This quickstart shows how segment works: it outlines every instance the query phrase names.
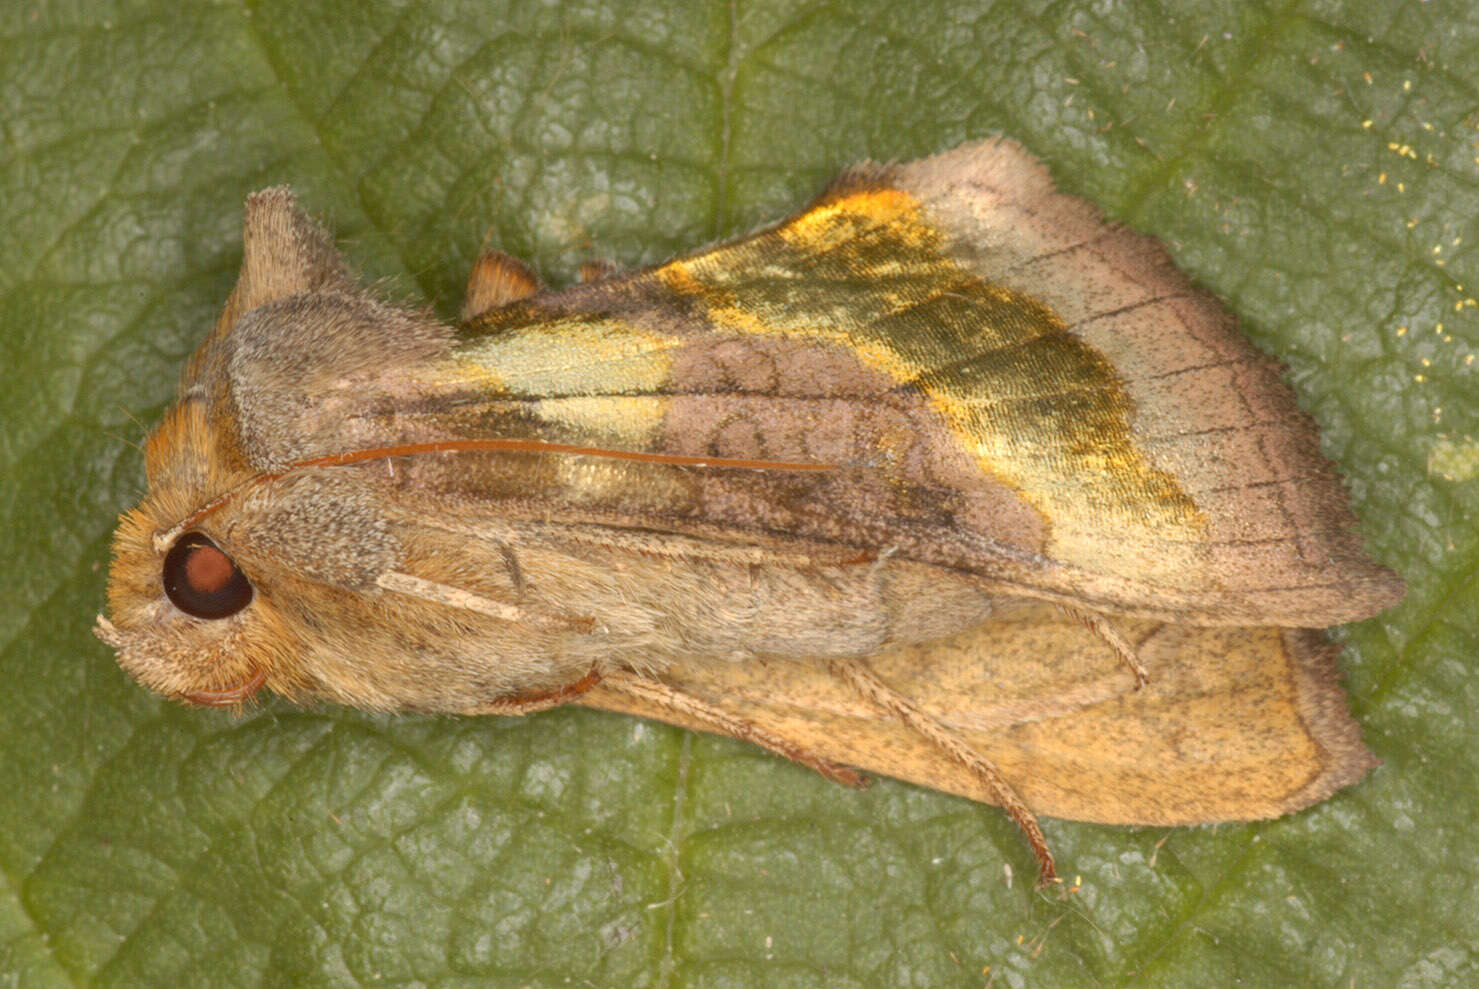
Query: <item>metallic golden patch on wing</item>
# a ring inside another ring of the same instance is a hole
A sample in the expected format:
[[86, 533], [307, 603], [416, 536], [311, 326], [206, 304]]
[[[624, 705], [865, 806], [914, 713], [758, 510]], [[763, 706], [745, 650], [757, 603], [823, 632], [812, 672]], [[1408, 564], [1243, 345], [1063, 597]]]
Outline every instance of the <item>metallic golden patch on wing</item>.
[[660, 395], [639, 395], [635, 396], [582, 396], [538, 400], [533, 407], [533, 412], [539, 420], [557, 426], [563, 435], [582, 437], [584, 442], [613, 450], [646, 451], [656, 448], [670, 405], [670, 398]]
[[771, 231], [660, 267], [654, 274], [674, 291], [699, 302], [715, 325], [744, 333], [795, 337], [845, 346], [867, 365], [923, 392], [982, 469], [1014, 488], [1051, 523], [1053, 555], [1078, 565], [1108, 564], [1110, 572], [1125, 569], [1124, 545], [1109, 532], [1154, 552], [1145, 572], [1175, 574], [1204, 536], [1205, 518], [1172, 476], [1156, 467], [1135, 444], [1131, 426], [1132, 403], [1113, 367], [1101, 354], [1069, 332], [1061, 317], [1029, 296], [981, 280], [942, 253], [943, 236], [923, 218], [919, 203], [900, 189], [875, 187], [841, 191]]
[[[675, 338], [648, 331], [630, 322], [610, 319], [577, 317], [544, 321], [519, 320], [519, 307], [507, 307], [478, 322], [479, 334], [459, 347], [456, 355], [461, 367], [473, 378], [494, 391], [531, 395], [607, 395], [654, 391], [667, 382], [671, 367], [671, 351], [682, 343]], [[494, 322], [504, 313], [509, 317], [506, 332]]]

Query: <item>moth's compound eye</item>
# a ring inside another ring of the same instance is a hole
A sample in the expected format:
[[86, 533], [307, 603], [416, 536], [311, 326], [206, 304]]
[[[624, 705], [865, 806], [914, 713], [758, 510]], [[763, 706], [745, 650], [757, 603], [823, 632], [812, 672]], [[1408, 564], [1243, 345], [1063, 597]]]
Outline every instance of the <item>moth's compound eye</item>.
[[171, 601], [186, 614], [203, 619], [218, 619], [228, 617], [240, 611], [250, 603], [253, 597], [252, 585], [234, 561], [202, 533], [187, 533], [178, 539], [165, 556], [162, 572], [164, 589]]

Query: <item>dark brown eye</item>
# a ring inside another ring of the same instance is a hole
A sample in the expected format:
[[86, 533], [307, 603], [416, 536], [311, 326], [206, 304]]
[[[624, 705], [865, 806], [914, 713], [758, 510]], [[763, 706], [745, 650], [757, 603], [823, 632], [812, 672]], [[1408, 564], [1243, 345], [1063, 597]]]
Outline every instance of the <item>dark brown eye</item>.
[[221, 619], [239, 612], [251, 602], [253, 595], [252, 585], [231, 558], [202, 533], [188, 533], [177, 540], [164, 559], [162, 575], [165, 592], [179, 609], [192, 616], [205, 619]]

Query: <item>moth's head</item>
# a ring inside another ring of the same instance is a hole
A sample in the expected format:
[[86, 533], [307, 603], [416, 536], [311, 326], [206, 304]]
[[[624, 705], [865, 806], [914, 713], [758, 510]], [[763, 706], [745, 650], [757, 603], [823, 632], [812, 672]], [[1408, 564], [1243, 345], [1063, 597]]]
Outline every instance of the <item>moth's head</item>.
[[253, 635], [252, 625], [261, 625], [260, 615], [248, 614], [256, 592], [251, 579], [229, 553], [202, 531], [185, 532], [162, 553], [146, 551], [142, 543], [149, 540], [137, 512], [129, 515], [119, 529], [109, 590], [109, 615], [99, 615], [94, 630], [100, 639], [115, 649], [119, 664], [145, 687], [165, 697], [197, 705], [232, 706], [245, 702], [266, 684], [272, 663], [251, 645], [262, 640], [260, 630]]
[[[290, 190], [277, 188], [255, 193], [245, 204], [241, 274], [218, 322], [197, 349], [182, 377], [179, 399], [146, 443], [147, 495], [137, 507], [123, 515], [114, 537], [106, 616], [98, 616], [97, 636], [116, 649], [121, 666], [150, 689], [173, 699], [224, 706], [242, 702], [263, 686], [291, 694], [303, 686], [294, 671], [306, 632], [304, 608], [334, 609], [314, 597], [353, 583], [384, 554], [385, 541], [354, 494], [336, 490], [336, 480], [284, 467], [347, 441], [345, 405], [366, 369], [437, 351], [451, 331], [379, 303], [350, 277], [326, 230], [300, 211]], [[342, 546], [344, 532], [355, 534], [354, 546]]]
[[219, 439], [200, 402], [186, 402], [172, 409], [165, 422], [151, 435], [147, 449], [151, 493], [138, 507], [123, 514], [114, 536], [108, 592], [108, 615], [99, 615], [94, 632], [116, 650], [119, 664], [147, 688], [168, 698], [203, 705], [236, 705], [252, 697], [292, 648], [292, 636], [258, 588], [263, 564], [254, 561], [250, 540], [240, 539], [238, 519], [227, 511], [190, 521], [202, 506], [251, 477], [221, 463]]

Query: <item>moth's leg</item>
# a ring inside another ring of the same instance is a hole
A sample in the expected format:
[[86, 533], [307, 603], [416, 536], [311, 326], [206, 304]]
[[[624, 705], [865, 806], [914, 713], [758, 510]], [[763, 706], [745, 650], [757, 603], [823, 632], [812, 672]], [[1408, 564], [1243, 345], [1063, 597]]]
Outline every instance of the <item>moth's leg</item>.
[[542, 287], [531, 269], [521, 261], [501, 251], [489, 250], [481, 253], [475, 262], [470, 273], [460, 318], [466, 323], [489, 310], [524, 298], [537, 292]]
[[909, 698], [894, 691], [858, 659], [831, 660], [828, 665], [833, 674], [853, 688], [860, 696], [897, 717], [908, 727], [917, 732], [942, 751], [977, 775], [1025, 835], [1040, 867], [1039, 886], [1058, 881], [1054, 860], [1046, 839], [1032, 811], [1001, 775], [992, 762], [963, 742], [945, 726], [921, 709]]
[[579, 278], [582, 283], [598, 281], [611, 276], [616, 273], [617, 267], [615, 263], [609, 260], [603, 259], [592, 259], [582, 262], [579, 268]]
[[650, 556], [683, 559], [702, 559], [750, 565], [775, 565], [793, 567], [815, 567], [857, 565], [877, 562], [878, 554], [847, 548], [840, 549], [819, 544], [811, 549], [774, 549], [763, 546], [719, 543], [713, 540], [670, 533], [648, 533], [637, 530], [622, 530], [607, 526], [525, 521], [516, 524], [487, 521], [468, 522], [448, 518], [406, 517], [417, 525], [513, 545], [527, 544], [536, 539], [544, 544], [575, 543], [627, 550]]
[[499, 698], [466, 713], [480, 715], [523, 715], [561, 706], [590, 690], [603, 681], [603, 676], [598, 669], [594, 668], [575, 682], [550, 691], [523, 693]]
[[782, 737], [653, 678], [618, 671], [608, 673], [602, 683], [605, 688], [626, 694], [639, 700], [660, 705], [700, 723], [710, 731], [744, 740], [769, 750], [810, 769], [835, 782], [861, 789], [870, 784], [868, 778], [858, 771], [824, 759]]
[[201, 690], [185, 695], [185, 699], [195, 705], [219, 707], [238, 707], [255, 696], [265, 683], [267, 676], [267, 669], [258, 669], [242, 681], [224, 688]]
[[400, 571], [386, 571], [377, 577], [376, 584], [383, 589], [404, 594], [450, 607], [471, 611], [513, 623], [572, 629], [581, 632], [592, 631], [596, 625], [592, 618], [563, 615], [509, 604], [477, 594], [455, 586], [435, 582]]
[[1124, 638], [1104, 616], [1095, 612], [1087, 611], [1060, 604], [1059, 608], [1066, 615], [1079, 621], [1108, 645], [1135, 676], [1137, 690], [1143, 688], [1149, 681], [1148, 672], [1140, 661], [1134, 645]]
[[556, 539], [617, 548], [641, 553], [645, 555], [683, 559], [701, 559], [749, 565], [774, 565], [794, 567], [825, 567], [869, 562], [875, 557], [861, 554], [857, 550], [818, 546], [813, 550], [778, 550], [762, 546], [717, 543], [713, 540], [668, 533], [647, 533], [636, 530], [619, 530], [608, 527], [594, 527], [588, 530], [576, 525], [566, 524], [557, 529], [551, 527], [550, 533]]
[[498, 547], [502, 559], [508, 572], [514, 591], [515, 600], [523, 600], [527, 589], [523, 572], [516, 553], [512, 546], [506, 543], [500, 543]]

